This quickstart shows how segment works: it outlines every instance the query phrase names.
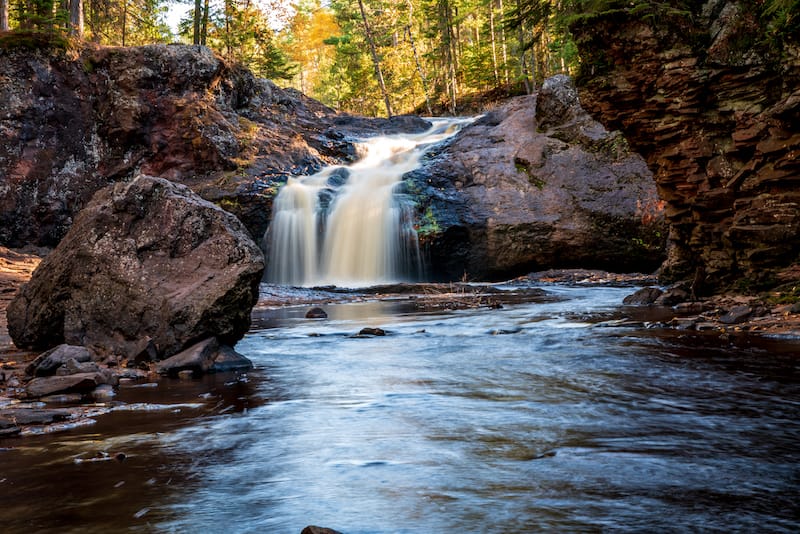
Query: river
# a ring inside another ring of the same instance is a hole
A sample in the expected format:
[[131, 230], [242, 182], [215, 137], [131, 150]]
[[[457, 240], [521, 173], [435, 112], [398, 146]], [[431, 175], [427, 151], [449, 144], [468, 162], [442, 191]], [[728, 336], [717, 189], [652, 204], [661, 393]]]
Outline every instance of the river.
[[[256, 364], [246, 376], [220, 375], [194, 380], [166, 380], [155, 386], [139, 384], [121, 387], [117, 401], [137, 410], [120, 410], [98, 418], [96, 424], [56, 434], [0, 440], [0, 529], [4, 532], [245, 532], [298, 534], [308, 524], [327, 526], [349, 534], [466, 532], [473, 533], [630, 531], [634, 532], [739, 531], [797, 532], [800, 526], [800, 343], [777, 339], [734, 339], [735, 343], [680, 332], [616, 326], [614, 320], [629, 312], [618, 305], [631, 288], [546, 286], [554, 300], [457, 311], [419, 312], [408, 299], [327, 305], [328, 320], [304, 319], [305, 306], [261, 310], [253, 329], [236, 347]], [[385, 337], [353, 337], [365, 325], [386, 329]]]

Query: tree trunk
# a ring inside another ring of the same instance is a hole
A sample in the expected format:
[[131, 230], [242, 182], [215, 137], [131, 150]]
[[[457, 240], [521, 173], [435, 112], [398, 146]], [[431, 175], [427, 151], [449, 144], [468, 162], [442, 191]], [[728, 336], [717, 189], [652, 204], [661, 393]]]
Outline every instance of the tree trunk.
[[209, 0], [204, 0], [203, 14], [201, 32], [200, 44], [205, 46], [206, 44], [208, 30], [209, 8]]
[[[532, 94], [532, 89], [527, 70], [526, 52], [524, 45], [524, 31], [523, 24], [520, 24], [518, 30], [518, 40], [519, 62], [520, 67], [519, 69], [519, 73], [525, 86], [526, 94]], [[516, 0], [517, 9], [521, 11], [520, 0]]]
[[[510, 78], [508, 68], [507, 45], [505, 31], [504, 27], [501, 23], [501, 44], [503, 64], [504, 76], [506, 86], [510, 86]], [[499, 8], [500, 6], [501, 17], [504, 16], [504, 5], [503, 0], [499, 0], [500, 3]]]
[[425, 98], [427, 111], [430, 117], [433, 115], [428, 88], [427, 78], [423, 70], [412, 32], [413, 14], [413, 4], [411, 0], [408, 0], [409, 15], [408, 16], [408, 22], [406, 29], [411, 47], [413, 52], [416, 65], [416, 69], [420, 77]]
[[127, 0], [123, 2], [123, 7], [122, 30], [122, 46], [126, 46], [126, 32], [127, 22], [128, 4]]
[[9, 31], [9, 19], [8, 0], [0, 0], [0, 31]]
[[202, 9], [201, 0], [195, 0], [194, 4], [193, 21], [193, 45], [199, 45], [201, 41], [200, 35], [201, 25]]
[[78, 38], [82, 38], [84, 29], [83, 8], [83, 0], [69, 0], [69, 28], [70, 34]]
[[490, 34], [490, 38], [492, 54], [492, 63], [495, 86], [499, 86], [499, 75], [497, 59], [496, 40], [495, 34], [494, 13], [494, 0], [491, 0], [488, 5], [489, 9]]
[[359, 5], [365, 30], [365, 34], [369, 45], [373, 61], [376, 77], [378, 81], [380, 89], [384, 99], [388, 117], [392, 117], [393, 113], [391, 107], [388, 93], [386, 89], [380, 63], [366, 15], [365, 9], [362, 0], [358, 0]]

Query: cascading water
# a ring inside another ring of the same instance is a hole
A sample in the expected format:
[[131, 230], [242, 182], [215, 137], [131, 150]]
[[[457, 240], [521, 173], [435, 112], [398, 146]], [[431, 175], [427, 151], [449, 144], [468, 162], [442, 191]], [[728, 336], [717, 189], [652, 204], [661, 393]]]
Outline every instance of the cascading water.
[[349, 166], [335, 166], [326, 168], [314, 175], [289, 179], [274, 201], [272, 222], [265, 236], [268, 246], [269, 262], [266, 279], [272, 283], [291, 285], [331, 284], [353, 286], [390, 282], [413, 276], [418, 270], [419, 256], [416, 233], [413, 227], [410, 207], [398, 192], [403, 175], [419, 167], [422, 155], [428, 148], [454, 134], [472, 119], [433, 119], [431, 129], [423, 133], [375, 137], [357, 144], [361, 159]]

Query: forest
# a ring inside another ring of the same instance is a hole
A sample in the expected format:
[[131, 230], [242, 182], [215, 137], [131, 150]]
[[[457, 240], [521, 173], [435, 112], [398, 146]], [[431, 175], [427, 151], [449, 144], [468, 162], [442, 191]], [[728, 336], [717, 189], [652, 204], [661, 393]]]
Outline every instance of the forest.
[[[231, 60], [241, 62], [258, 75], [296, 89], [340, 111], [389, 116], [402, 113], [455, 114], [459, 109], [480, 110], [482, 100], [490, 103], [508, 95], [532, 93], [545, 77], [559, 73], [578, 74], [581, 60], [568, 28], [573, 21], [599, 13], [622, 11], [650, 18], [672, 11], [696, 10], [700, 3], [689, 1], [668, 2], [603, 0], [405, 0], [397, 3], [384, 0], [198, 0], [184, 4], [171, 0], [0, 0], [0, 29], [66, 35], [102, 45], [121, 46], [177, 42], [206, 45]], [[769, 34], [764, 37], [776, 42], [797, 31], [800, 0], [753, 1], [758, 16], [766, 20]], [[168, 26], [167, 17], [171, 11], [187, 13], [175, 28]]]
[[[621, 12], [647, 18], [676, 12], [699, 13], [702, 2], [687, 0], [656, 2], [649, 0], [295, 0], [196, 0], [185, 4], [171, 0], [0, 0], [0, 30], [84, 40], [101, 45], [122, 46], [176, 42], [207, 45], [228, 59], [241, 62], [258, 75], [296, 89], [336, 109], [368, 115], [423, 114], [454, 114], [459, 110], [480, 110], [481, 102], [534, 91], [544, 78], [557, 73], [580, 74], [581, 58], [569, 28], [572, 23], [600, 13]], [[767, 30], [762, 40], [772, 46], [798, 34], [799, 0], [751, 0], [754, 10]], [[174, 29], [168, 25], [167, 16], [172, 10], [188, 13]]]

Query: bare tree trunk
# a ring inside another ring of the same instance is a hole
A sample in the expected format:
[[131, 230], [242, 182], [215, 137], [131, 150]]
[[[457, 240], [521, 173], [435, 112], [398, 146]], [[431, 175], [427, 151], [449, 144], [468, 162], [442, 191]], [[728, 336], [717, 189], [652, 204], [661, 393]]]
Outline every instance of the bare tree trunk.
[[[504, 76], [506, 86], [509, 86], [510, 82], [510, 77], [508, 69], [507, 43], [506, 40], [505, 29], [503, 25], [501, 25], [501, 43], [503, 64]], [[504, 5], [503, 0], [499, 0], [499, 5], [501, 14], [501, 18], [504, 14]]]
[[[518, 47], [520, 67], [520, 75], [525, 86], [526, 94], [532, 94], [532, 89], [527, 70], [526, 59], [526, 53], [524, 45], [524, 29], [523, 24], [520, 24], [518, 31]], [[516, 0], [517, 8], [519, 10], [521, 9], [520, 4], [520, 0]]]
[[9, 19], [8, 0], [0, 0], [0, 31], [9, 31]]
[[200, 45], [206, 45], [207, 36], [208, 30], [209, 8], [209, 0], [204, 0], [203, 15], [202, 20], [200, 40]]
[[492, 54], [492, 63], [495, 86], [499, 85], [499, 79], [496, 44], [494, 17], [494, 0], [490, 0], [488, 5], [489, 9], [490, 35], [490, 39]]
[[194, 4], [193, 21], [193, 45], [200, 45], [200, 34], [202, 11], [201, 0], [195, 0]]
[[373, 61], [376, 76], [386, 107], [388, 117], [392, 117], [393, 113], [391, 107], [388, 93], [386, 89], [380, 63], [375, 46], [374, 41], [368, 22], [364, 6], [362, 0], [358, 0], [359, 5], [365, 30], [365, 34], [369, 45]]
[[408, 16], [408, 23], [406, 27], [406, 31], [408, 35], [410, 44], [413, 52], [416, 65], [416, 69], [421, 80], [426, 103], [426, 107], [429, 117], [433, 115], [428, 89], [427, 78], [423, 70], [412, 32], [413, 14], [413, 4], [411, 0], [408, 0], [409, 15]]
[[83, 6], [83, 0], [69, 0], [69, 28], [70, 34], [78, 38], [82, 38], [84, 29]]
[[127, 24], [128, 4], [127, 0], [123, 1], [123, 8], [122, 31], [122, 46], [126, 46], [126, 32]]

